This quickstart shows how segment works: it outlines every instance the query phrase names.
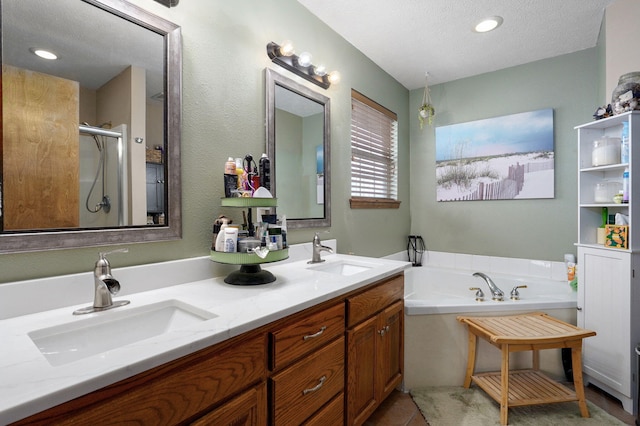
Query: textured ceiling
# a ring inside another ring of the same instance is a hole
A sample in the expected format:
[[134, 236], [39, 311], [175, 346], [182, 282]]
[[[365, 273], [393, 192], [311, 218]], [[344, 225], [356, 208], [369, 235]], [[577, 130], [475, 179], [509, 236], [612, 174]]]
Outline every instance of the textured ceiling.
[[[429, 72], [429, 84], [437, 84], [590, 48], [596, 45], [605, 8], [616, 0], [359, 0], [297, 0], [303, 5], [408, 89], [424, 88], [425, 74]], [[505, 22], [493, 32], [481, 34], [472, 31], [475, 24], [483, 18], [495, 15], [503, 17]]]

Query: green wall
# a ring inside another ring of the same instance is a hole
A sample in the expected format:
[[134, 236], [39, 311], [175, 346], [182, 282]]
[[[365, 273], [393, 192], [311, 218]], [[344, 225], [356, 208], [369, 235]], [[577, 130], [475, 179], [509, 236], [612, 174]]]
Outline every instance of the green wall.
[[[169, 9], [151, 0], [132, 0], [136, 5], [182, 26], [184, 54], [183, 81], [182, 180], [183, 184], [183, 239], [179, 241], [130, 245], [128, 254], [114, 255], [111, 261], [113, 268], [207, 255], [210, 247], [212, 220], [220, 214], [230, 215], [240, 220], [239, 210], [219, 208], [219, 200], [223, 195], [222, 177], [226, 158], [252, 154], [256, 159], [265, 151], [264, 68], [270, 67], [331, 98], [332, 172], [332, 228], [290, 231], [288, 238], [291, 243], [310, 242], [314, 231], [322, 231], [321, 239], [338, 238], [340, 252], [374, 256], [380, 256], [404, 250], [409, 229], [409, 144], [408, 91], [294, 0], [182, 0], [177, 7]], [[391, 211], [349, 210], [350, 124], [350, 91], [352, 87], [381, 103], [399, 115], [401, 209]], [[0, 283], [53, 275], [91, 271], [101, 247], [79, 250], [61, 250], [37, 253], [0, 255]], [[266, 54], [266, 44], [271, 41], [279, 42], [291, 39], [298, 48], [311, 51], [316, 61], [323, 60], [329, 68], [339, 70], [343, 80], [326, 91], [303, 80], [272, 64]]]
[[[131, 0], [135, 4], [182, 26], [184, 54], [183, 77], [183, 239], [178, 241], [129, 245], [130, 253], [112, 257], [112, 266], [117, 267], [207, 255], [210, 245], [211, 222], [221, 213], [240, 219], [238, 210], [219, 208], [219, 200], [223, 193], [222, 178], [225, 158], [252, 154], [255, 158], [265, 151], [264, 68], [269, 67], [331, 98], [332, 228], [289, 231], [290, 243], [310, 242], [315, 231], [321, 231], [321, 239], [338, 238], [339, 252], [379, 257], [404, 250], [409, 232], [423, 235], [430, 250], [561, 261], [563, 253], [576, 251], [573, 245], [576, 238], [576, 134], [572, 127], [588, 121], [601, 99], [603, 48], [596, 48], [431, 87], [431, 96], [437, 111], [435, 126], [451, 124], [545, 108], [554, 108], [556, 168], [554, 199], [534, 200], [436, 203], [435, 198], [435, 140], [433, 127], [418, 128], [417, 109], [422, 98], [422, 89], [408, 91], [294, 0], [182, 0], [177, 7], [168, 9], [151, 0]], [[402, 202], [398, 210], [353, 210], [349, 209], [350, 149], [350, 91], [352, 87], [399, 114], [399, 197]], [[0, 283], [91, 270], [101, 247], [10, 255], [0, 255]], [[330, 69], [340, 70], [342, 81], [325, 91], [270, 63], [265, 49], [267, 42], [287, 39], [313, 54], [316, 61], [323, 60]]]
[[[436, 118], [433, 128], [419, 129], [417, 111], [423, 96], [423, 89], [411, 91], [410, 98], [412, 117], [410, 125], [411, 139], [411, 213], [412, 233], [421, 234], [429, 250], [497, 256], [562, 261], [564, 253], [575, 253], [574, 243], [577, 237], [577, 135], [573, 127], [590, 121], [599, 101], [599, 58], [602, 53], [597, 47], [579, 52], [438, 85], [431, 87], [431, 97], [436, 109]], [[435, 127], [547, 108], [554, 109], [555, 173], [555, 199], [436, 202], [435, 167]]]

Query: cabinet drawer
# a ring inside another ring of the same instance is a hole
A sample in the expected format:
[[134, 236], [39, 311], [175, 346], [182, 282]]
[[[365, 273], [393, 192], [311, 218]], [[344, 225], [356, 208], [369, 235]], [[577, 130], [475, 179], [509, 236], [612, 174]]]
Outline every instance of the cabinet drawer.
[[271, 419], [275, 425], [283, 425], [300, 424], [317, 411], [326, 403], [343, 390], [344, 386], [344, 336], [273, 376], [270, 380], [272, 402], [270, 406], [272, 411]]
[[344, 423], [344, 393], [341, 393], [336, 397], [305, 423], [304, 426], [317, 426], [340, 425]]
[[311, 314], [290, 324], [284, 326], [269, 334], [272, 353], [270, 367], [276, 370], [324, 345], [344, 332], [345, 313], [344, 305], [340, 303], [322, 311]]
[[404, 295], [404, 275], [399, 275], [389, 279], [370, 289], [351, 297], [347, 298], [346, 304], [347, 308], [347, 327], [350, 327], [375, 314], [394, 302], [403, 299]]
[[267, 420], [266, 389], [266, 385], [264, 382], [259, 385], [246, 391], [191, 423], [190, 426], [228, 425], [241, 426], [260, 426], [266, 424]]

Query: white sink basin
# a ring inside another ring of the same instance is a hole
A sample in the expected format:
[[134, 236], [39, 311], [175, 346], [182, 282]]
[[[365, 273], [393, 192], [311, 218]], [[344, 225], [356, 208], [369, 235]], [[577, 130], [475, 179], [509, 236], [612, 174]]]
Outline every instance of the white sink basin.
[[118, 309], [97, 313], [91, 318], [83, 319], [69, 323], [33, 331], [27, 334], [52, 366], [58, 366], [117, 348], [194, 324], [211, 319], [218, 316], [177, 300], [169, 300], [136, 308], [118, 311]]
[[308, 269], [345, 276], [349, 276], [372, 269], [377, 265], [362, 262], [358, 262], [346, 260], [340, 260], [333, 262], [329, 262], [315, 265], [308, 267]]

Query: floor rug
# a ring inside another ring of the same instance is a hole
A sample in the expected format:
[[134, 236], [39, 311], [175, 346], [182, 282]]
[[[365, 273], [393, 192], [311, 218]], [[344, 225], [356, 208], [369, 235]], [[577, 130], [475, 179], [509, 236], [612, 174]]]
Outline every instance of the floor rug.
[[[428, 387], [415, 389], [410, 392], [413, 399], [426, 419], [430, 426], [483, 426], [500, 424], [500, 406], [483, 391], [475, 386], [467, 389], [461, 387]], [[508, 419], [509, 425], [517, 426], [586, 425], [602, 426], [607, 425], [626, 425], [587, 400], [590, 418], [581, 418], [577, 402], [569, 402], [517, 407], [509, 409]]]

